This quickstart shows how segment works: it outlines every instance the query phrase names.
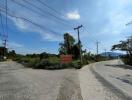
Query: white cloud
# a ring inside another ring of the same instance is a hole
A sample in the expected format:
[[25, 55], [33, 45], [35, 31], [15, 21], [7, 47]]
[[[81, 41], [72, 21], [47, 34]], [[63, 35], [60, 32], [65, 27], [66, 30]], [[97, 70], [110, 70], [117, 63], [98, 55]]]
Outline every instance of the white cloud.
[[13, 19], [14, 23], [15, 21], [16, 26], [17, 26], [21, 29], [27, 29], [27, 27], [24, 21], [20, 19]]
[[15, 24], [21, 31], [34, 32], [38, 33], [42, 38], [43, 40], [52, 41], [60, 41], [62, 37], [61, 35], [49, 32], [45, 31], [40, 28], [35, 26], [20, 19], [16, 19], [12, 18]]
[[[16, 5], [16, 4], [11, 2], [10, 6], [9, 4], [10, 11], [10, 15], [12, 15], [7, 17], [12, 20], [14, 24], [19, 30], [26, 33], [26, 32], [30, 33], [31, 32], [35, 33], [41, 36], [43, 40], [50, 41], [59, 41], [61, 37], [61, 34], [55, 34], [58, 32], [54, 33], [56, 32], [51, 32], [55, 30], [54, 25], [56, 24], [55, 21], [53, 21], [47, 17], [43, 17], [39, 15], [36, 13], [32, 12], [28, 10], [23, 7], [18, 6], [20, 5]], [[19, 18], [12, 17], [10, 16], [15, 16], [28, 19], [30, 22], [31, 20], [31, 23]], [[49, 24], [48, 28], [47, 25], [47, 24]], [[56, 30], [60, 29], [59, 28], [57, 29], [56, 27]], [[34, 25], [32, 24], [35, 23]], [[21, 13], [20, 11], [21, 9]]]
[[78, 11], [76, 10], [74, 11], [68, 12], [66, 15], [67, 18], [72, 20], [76, 20], [80, 19], [80, 15]]
[[9, 42], [8, 44], [8, 48], [10, 48], [10, 47], [14, 49], [15, 48], [22, 48], [23, 46], [23, 45], [16, 42]]

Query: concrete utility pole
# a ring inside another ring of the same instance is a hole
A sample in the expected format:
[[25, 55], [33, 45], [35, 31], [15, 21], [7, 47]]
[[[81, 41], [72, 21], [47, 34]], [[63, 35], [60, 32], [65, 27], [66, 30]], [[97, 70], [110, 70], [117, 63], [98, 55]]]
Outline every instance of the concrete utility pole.
[[99, 49], [98, 51], [99, 47], [99, 43], [101, 43], [97, 41], [96, 44], [97, 54], [98, 56]]
[[131, 35], [128, 39], [128, 46], [131, 50], [132, 48], [132, 37]]
[[6, 59], [6, 50], [7, 40], [5, 40], [7, 39], [3, 40], [3, 47], [4, 45], [3, 54], [3, 59]]
[[106, 49], [104, 49], [105, 53], [105, 58], [107, 56], [106, 53]]
[[2, 41], [4, 41], [3, 44], [6, 49], [7, 42], [6, 38], [5, 40]]
[[80, 33], [79, 29], [83, 27], [82, 25], [79, 26], [73, 29], [78, 31], [78, 42], [80, 54], [80, 61], [82, 65], [82, 57], [81, 44], [80, 37]]

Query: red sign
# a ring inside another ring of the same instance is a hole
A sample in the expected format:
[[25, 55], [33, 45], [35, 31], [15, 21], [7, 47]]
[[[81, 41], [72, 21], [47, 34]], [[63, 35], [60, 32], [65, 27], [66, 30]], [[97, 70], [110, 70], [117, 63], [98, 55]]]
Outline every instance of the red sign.
[[61, 55], [60, 57], [62, 65], [64, 63], [68, 63], [72, 61], [72, 55]]

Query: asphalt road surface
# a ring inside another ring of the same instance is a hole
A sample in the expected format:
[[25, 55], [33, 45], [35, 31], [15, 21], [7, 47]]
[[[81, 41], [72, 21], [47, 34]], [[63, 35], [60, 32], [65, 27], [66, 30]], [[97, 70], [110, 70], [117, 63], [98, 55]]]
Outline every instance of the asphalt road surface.
[[132, 100], [130, 96], [131, 96], [132, 90], [132, 71], [131, 67], [126, 68], [124, 65], [119, 65], [122, 63], [118, 60], [112, 60], [114, 61], [110, 61], [100, 62], [88, 65], [79, 70], [72, 69], [54, 70], [53, 71], [49, 70], [38, 70], [36, 69], [26, 68], [20, 64], [17, 63], [12, 61], [2, 62], [0, 62], [0, 100]]
[[8, 62], [1, 62], [0, 65], [0, 100], [82, 100], [79, 85], [79, 83], [77, 75], [77, 71], [73, 69], [57, 70], [53, 71], [45, 70], [36, 70], [28, 68], [25, 68], [21, 65], [17, 63], [10, 61]]
[[[105, 84], [109, 87], [110, 87], [113, 92], [115, 92], [115, 94], [122, 98], [124, 99], [122, 100], [132, 100], [132, 66], [126, 65], [125, 66], [121, 60], [112, 60], [110, 61], [99, 62], [93, 65], [95, 66], [92, 67], [96, 75], [97, 74], [99, 76], [101, 76], [105, 82], [103, 82], [108, 84]], [[109, 86], [113, 86], [113, 88], [112, 88]]]

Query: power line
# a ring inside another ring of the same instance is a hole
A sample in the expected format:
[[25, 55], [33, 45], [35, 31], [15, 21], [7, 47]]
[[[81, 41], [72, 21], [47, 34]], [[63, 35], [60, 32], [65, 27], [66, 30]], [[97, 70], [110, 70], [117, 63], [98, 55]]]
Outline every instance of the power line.
[[0, 13], [0, 21], [1, 25], [2, 33], [0, 33], [0, 37], [1, 35], [3, 39], [3, 37], [6, 38], [7, 36], [6, 37], [4, 33], [5, 33], [4, 25], [1, 12]]
[[43, 12], [57, 19], [66, 23], [68, 23], [66, 21], [61, 18], [60, 18], [56, 16], [51, 13], [48, 12], [41, 8], [30, 2], [26, 0], [22, 0], [24, 1], [33, 7], [41, 11], [42, 12]]
[[2, 15], [0, 11], [0, 18], [1, 24], [2, 32], [1, 36], [4, 32], [4, 27], [2, 19]]
[[[51, 7], [47, 4], [41, 0], [35, 0], [38, 2], [41, 4], [42, 4], [48, 8], [55, 12], [59, 15], [62, 15], [65, 19], [66, 16], [60, 12], [55, 9]], [[62, 20], [67, 22], [70, 26], [72, 26], [71, 23], [70, 23], [67, 21], [62, 19]]]
[[25, 6], [25, 5], [14, 0], [10, 0], [13, 2], [18, 5], [23, 7], [31, 11], [40, 15], [44, 17], [46, 17], [44, 14], [40, 13], [37, 11], [27, 6]]
[[[89, 32], [85, 26], [83, 24], [83, 27], [88, 34]], [[95, 42], [95, 39], [93, 39], [89, 38], [94, 42]]]
[[59, 12], [55, 9], [51, 7], [47, 4], [40, 0], [35, 0], [37, 1], [45, 6], [58, 14], [64, 16], [62, 17], [66, 17], [60, 12]]
[[[63, 21], [64, 22], [64, 20], [48, 12], [44, 10], [39, 7], [38, 7], [35, 5], [25, 0], [22, 0], [27, 4], [28, 4], [33, 7], [39, 10], [40, 11], [44, 13], [41, 13], [35, 10], [30, 7], [16, 1], [14, 0], [10, 0], [13, 2], [20, 6], [21, 6], [31, 11], [32, 12], [36, 13], [44, 17], [49, 17], [44, 14], [45, 13], [55, 18], [57, 22], [58, 21], [61, 22]], [[67, 23], [63, 23], [65, 26]], [[67, 25], [67, 26], [71, 27], [68, 25]], [[53, 20], [53, 19], [52, 18], [52, 20]], [[54, 19], [54, 21], [55, 21], [55, 20]], [[66, 21], [65, 20], [65, 22], [66, 22]]]
[[[38, 24], [34, 22], [29, 19], [28, 19], [21, 17], [16, 16], [13, 14], [9, 13], [9, 9], [7, 13], [7, 14], [12, 17], [17, 18], [15, 19], [20, 19], [29, 23], [34, 24], [32, 25], [36, 26], [40, 28], [45, 31], [46, 30], [47, 31], [52, 32], [50, 33], [54, 33], [60, 35], [62, 35], [44, 26]], [[5, 12], [5, 11], [0, 9], [0, 11]], [[45, 30], [44, 30], [44, 29], [45, 29]]]
[[6, 1], [6, 34], [8, 34], [7, 30], [8, 31], [7, 17], [7, 10], [8, 4], [7, 0]]
[[6, 28], [6, 33], [4, 33], [5, 36], [3, 41], [4, 43], [3, 44], [6, 49], [7, 42], [8, 32], [7, 19], [7, 10], [8, 4], [7, 0], [5, 0], [6, 10], [5, 14], [6, 16], [6, 23], [5, 28], [6, 26], [5, 30]]

